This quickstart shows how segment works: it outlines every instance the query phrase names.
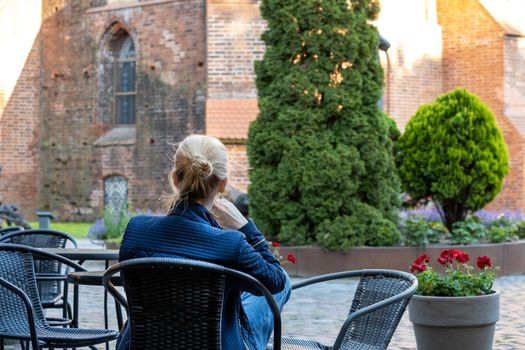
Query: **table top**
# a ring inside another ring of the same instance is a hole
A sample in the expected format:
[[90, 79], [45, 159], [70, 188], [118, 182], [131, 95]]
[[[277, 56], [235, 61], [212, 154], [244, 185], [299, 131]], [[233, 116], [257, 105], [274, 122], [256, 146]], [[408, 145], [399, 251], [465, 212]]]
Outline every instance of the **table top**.
[[[73, 284], [83, 285], [102, 286], [102, 277], [105, 271], [79, 271], [77, 272], [72, 272], [68, 274], [67, 281]], [[117, 274], [112, 276], [111, 281], [115, 286], [122, 286], [122, 281], [121, 276]]]
[[43, 250], [62, 256], [71, 260], [88, 261], [103, 261], [118, 260], [119, 256], [119, 250], [109, 249], [81, 249], [59, 248], [44, 248]]

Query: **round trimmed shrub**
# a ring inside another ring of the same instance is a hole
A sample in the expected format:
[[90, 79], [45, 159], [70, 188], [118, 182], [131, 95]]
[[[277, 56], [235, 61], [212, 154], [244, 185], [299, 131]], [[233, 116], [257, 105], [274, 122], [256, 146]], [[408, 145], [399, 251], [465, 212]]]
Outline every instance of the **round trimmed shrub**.
[[261, 12], [269, 26], [263, 37], [266, 49], [263, 60], [256, 63], [257, 84], [260, 114], [250, 127], [247, 147], [250, 164], [250, 214], [265, 233], [271, 237], [290, 244], [317, 244], [332, 249], [341, 249], [362, 244], [389, 245], [400, 240], [396, 225], [400, 189], [392, 154], [392, 125], [378, 109], [377, 103], [382, 93], [382, 70], [377, 59], [379, 36], [376, 29], [367, 22], [378, 12], [378, 1], [262, 0]]
[[490, 109], [476, 96], [464, 89], [460, 88], [437, 97], [435, 102], [421, 106], [408, 123], [405, 132], [396, 143], [396, 154], [399, 174], [404, 189], [415, 201], [433, 199], [441, 215], [445, 225], [450, 232], [454, 223], [465, 220], [467, 214], [481, 209], [496, 197], [501, 190], [504, 178], [508, 171], [508, 152], [501, 132]]

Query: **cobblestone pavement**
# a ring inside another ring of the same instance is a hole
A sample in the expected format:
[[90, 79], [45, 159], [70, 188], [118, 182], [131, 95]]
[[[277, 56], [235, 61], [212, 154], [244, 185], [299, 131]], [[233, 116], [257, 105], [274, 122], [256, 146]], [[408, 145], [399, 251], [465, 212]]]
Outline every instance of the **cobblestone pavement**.
[[[294, 291], [291, 299], [285, 307], [282, 317], [283, 323], [283, 334], [299, 337], [307, 336], [327, 344], [332, 344], [351, 304], [351, 300], [357, 284], [356, 280], [342, 280], [322, 283]], [[525, 349], [525, 275], [501, 277], [496, 280], [495, 288], [501, 292], [501, 301], [500, 320], [497, 324], [495, 338], [494, 350]], [[103, 309], [103, 288], [94, 286], [80, 286], [80, 327], [93, 328], [104, 328]], [[393, 337], [389, 350], [416, 350], [414, 333], [406, 311]], [[110, 317], [109, 322], [110, 328], [116, 329], [115, 307], [110, 299], [109, 308]], [[103, 263], [89, 262], [84, 265], [89, 270], [103, 270]], [[114, 343], [109, 347], [114, 350]]]

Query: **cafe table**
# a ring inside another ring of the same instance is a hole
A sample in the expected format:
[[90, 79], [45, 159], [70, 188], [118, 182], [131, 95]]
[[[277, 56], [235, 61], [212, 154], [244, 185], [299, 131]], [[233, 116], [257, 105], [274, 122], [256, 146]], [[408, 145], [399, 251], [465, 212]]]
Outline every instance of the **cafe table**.
[[109, 261], [117, 261], [119, 257], [119, 250], [105, 249], [81, 249], [59, 248], [44, 248], [44, 250], [62, 256], [71, 260], [78, 261], [82, 265], [86, 261], [106, 261], [106, 268], [110, 267], [109, 266]]

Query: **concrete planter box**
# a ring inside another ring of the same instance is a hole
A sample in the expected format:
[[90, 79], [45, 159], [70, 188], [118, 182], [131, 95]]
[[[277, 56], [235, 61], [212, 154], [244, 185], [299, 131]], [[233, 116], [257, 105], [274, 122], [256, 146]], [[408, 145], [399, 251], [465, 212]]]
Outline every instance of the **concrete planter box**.
[[499, 318], [499, 291], [489, 295], [469, 297], [451, 297], [413, 296], [409, 305], [409, 318], [413, 323], [418, 350], [491, 350], [493, 345], [495, 325]]
[[286, 263], [284, 267], [290, 275], [304, 277], [346, 270], [373, 268], [383, 268], [407, 271], [409, 266], [418, 255], [425, 253], [431, 257], [432, 265], [439, 272], [439, 267], [436, 260], [441, 250], [454, 248], [467, 252], [473, 261], [477, 256], [485, 255], [490, 256], [494, 266], [499, 266], [498, 276], [521, 274], [525, 274], [525, 240], [507, 243], [497, 244], [487, 244], [463, 246], [454, 246], [438, 245], [427, 247], [360, 247], [350, 249], [346, 252], [334, 252], [311, 246], [291, 247], [281, 246], [280, 253], [285, 259], [288, 253], [294, 254], [298, 260], [296, 264]]

